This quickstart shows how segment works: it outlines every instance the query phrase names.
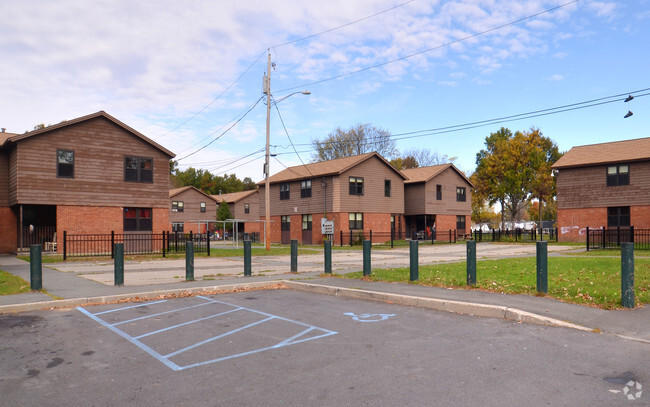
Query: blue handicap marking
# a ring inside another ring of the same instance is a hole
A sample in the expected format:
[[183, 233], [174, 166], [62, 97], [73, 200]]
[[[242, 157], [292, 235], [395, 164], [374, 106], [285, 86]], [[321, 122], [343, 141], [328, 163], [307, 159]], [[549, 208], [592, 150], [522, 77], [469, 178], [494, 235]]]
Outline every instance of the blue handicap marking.
[[351, 316], [353, 320], [361, 322], [377, 322], [386, 320], [390, 317], [395, 316], [395, 314], [365, 314], [357, 315], [354, 313], [348, 312], [343, 315]]

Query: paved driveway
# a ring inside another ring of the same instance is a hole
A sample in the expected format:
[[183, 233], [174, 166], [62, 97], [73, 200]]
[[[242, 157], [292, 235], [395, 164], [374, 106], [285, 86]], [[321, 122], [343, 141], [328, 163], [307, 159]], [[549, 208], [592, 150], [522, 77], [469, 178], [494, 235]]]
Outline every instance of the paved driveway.
[[[125, 261], [125, 285], [139, 285], [169, 283], [181, 281], [185, 278], [185, 260], [160, 260], [146, 261]], [[214, 257], [206, 258], [195, 258], [195, 267], [194, 274], [197, 279], [228, 277], [243, 275], [244, 268], [243, 257], [232, 258]], [[112, 262], [89, 263], [85, 262], [58, 263], [52, 267], [60, 271], [76, 273], [89, 279], [109, 285], [114, 284], [114, 266]], [[466, 249], [465, 244], [445, 245], [428, 245], [424, 243], [419, 246], [419, 261], [421, 265], [444, 262], [465, 261]], [[536, 248], [535, 244], [507, 244], [477, 243], [477, 256], [478, 260], [522, 256], [535, 256]], [[290, 256], [258, 256], [252, 258], [252, 274], [257, 275], [280, 275], [290, 273]], [[391, 250], [383, 249], [372, 250], [372, 268], [383, 268], [409, 267], [409, 248], [396, 248]], [[343, 273], [363, 270], [363, 255], [361, 250], [333, 250], [332, 265], [334, 273]], [[325, 270], [323, 254], [301, 254], [299, 249], [298, 264], [299, 273], [321, 273]], [[548, 246], [549, 254], [575, 249], [568, 246]]]

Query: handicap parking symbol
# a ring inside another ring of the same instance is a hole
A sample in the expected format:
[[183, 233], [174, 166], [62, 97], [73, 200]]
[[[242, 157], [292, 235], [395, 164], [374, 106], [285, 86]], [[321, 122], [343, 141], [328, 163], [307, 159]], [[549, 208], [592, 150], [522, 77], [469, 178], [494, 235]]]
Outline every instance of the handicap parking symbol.
[[353, 320], [361, 322], [377, 322], [386, 320], [391, 317], [396, 315], [394, 314], [370, 314], [366, 313], [366, 314], [357, 315], [351, 312], [347, 312], [349, 313], [344, 313], [344, 315], [351, 316]]

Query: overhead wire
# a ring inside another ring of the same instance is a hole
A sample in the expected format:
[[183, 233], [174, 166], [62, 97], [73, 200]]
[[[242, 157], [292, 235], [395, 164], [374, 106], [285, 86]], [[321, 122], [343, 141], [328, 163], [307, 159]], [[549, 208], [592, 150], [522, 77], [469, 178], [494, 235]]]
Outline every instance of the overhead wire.
[[305, 164], [300, 155], [297, 151], [292, 140], [286, 127], [284, 121], [277, 105], [278, 105], [272, 95], [271, 96], [271, 97], [274, 103], [273, 103], [276, 109], [278, 116], [280, 119], [282, 126], [289, 141], [292, 147], [298, 158], [302, 164], [309, 173], [312, 177], [313, 175], [308, 166]]
[[509, 26], [515, 25], [521, 22], [549, 13], [578, 2], [580, 0], [573, 0], [554, 7], [497, 26], [442, 44], [418, 52], [370, 66], [362, 68], [342, 74], [292, 87], [279, 90], [278, 93], [286, 92], [305, 87], [319, 84], [353, 75], [363, 72], [382, 67], [393, 63], [398, 62], [436, 50], [466, 41], [491, 32], [496, 31]]

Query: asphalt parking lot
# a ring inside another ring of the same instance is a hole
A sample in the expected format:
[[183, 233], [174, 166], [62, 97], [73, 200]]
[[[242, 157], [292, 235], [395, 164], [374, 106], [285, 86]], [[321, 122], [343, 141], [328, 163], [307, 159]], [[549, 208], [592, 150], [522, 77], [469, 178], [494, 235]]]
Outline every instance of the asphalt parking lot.
[[592, 333], [432, 311], [389, 304], [284, 290], [266, 290], [220, 295], [94, 306], [73, 309], [0, 315], [0, 390], [3, 405], [20, 406], [129, 406], [236, 406], [479, 405], [487, 406], [520, 405], [648, 405], [650, 398], [644, 393], [632, 403], [623, 392], [628, 382], [650, 383], [648, 345]]

